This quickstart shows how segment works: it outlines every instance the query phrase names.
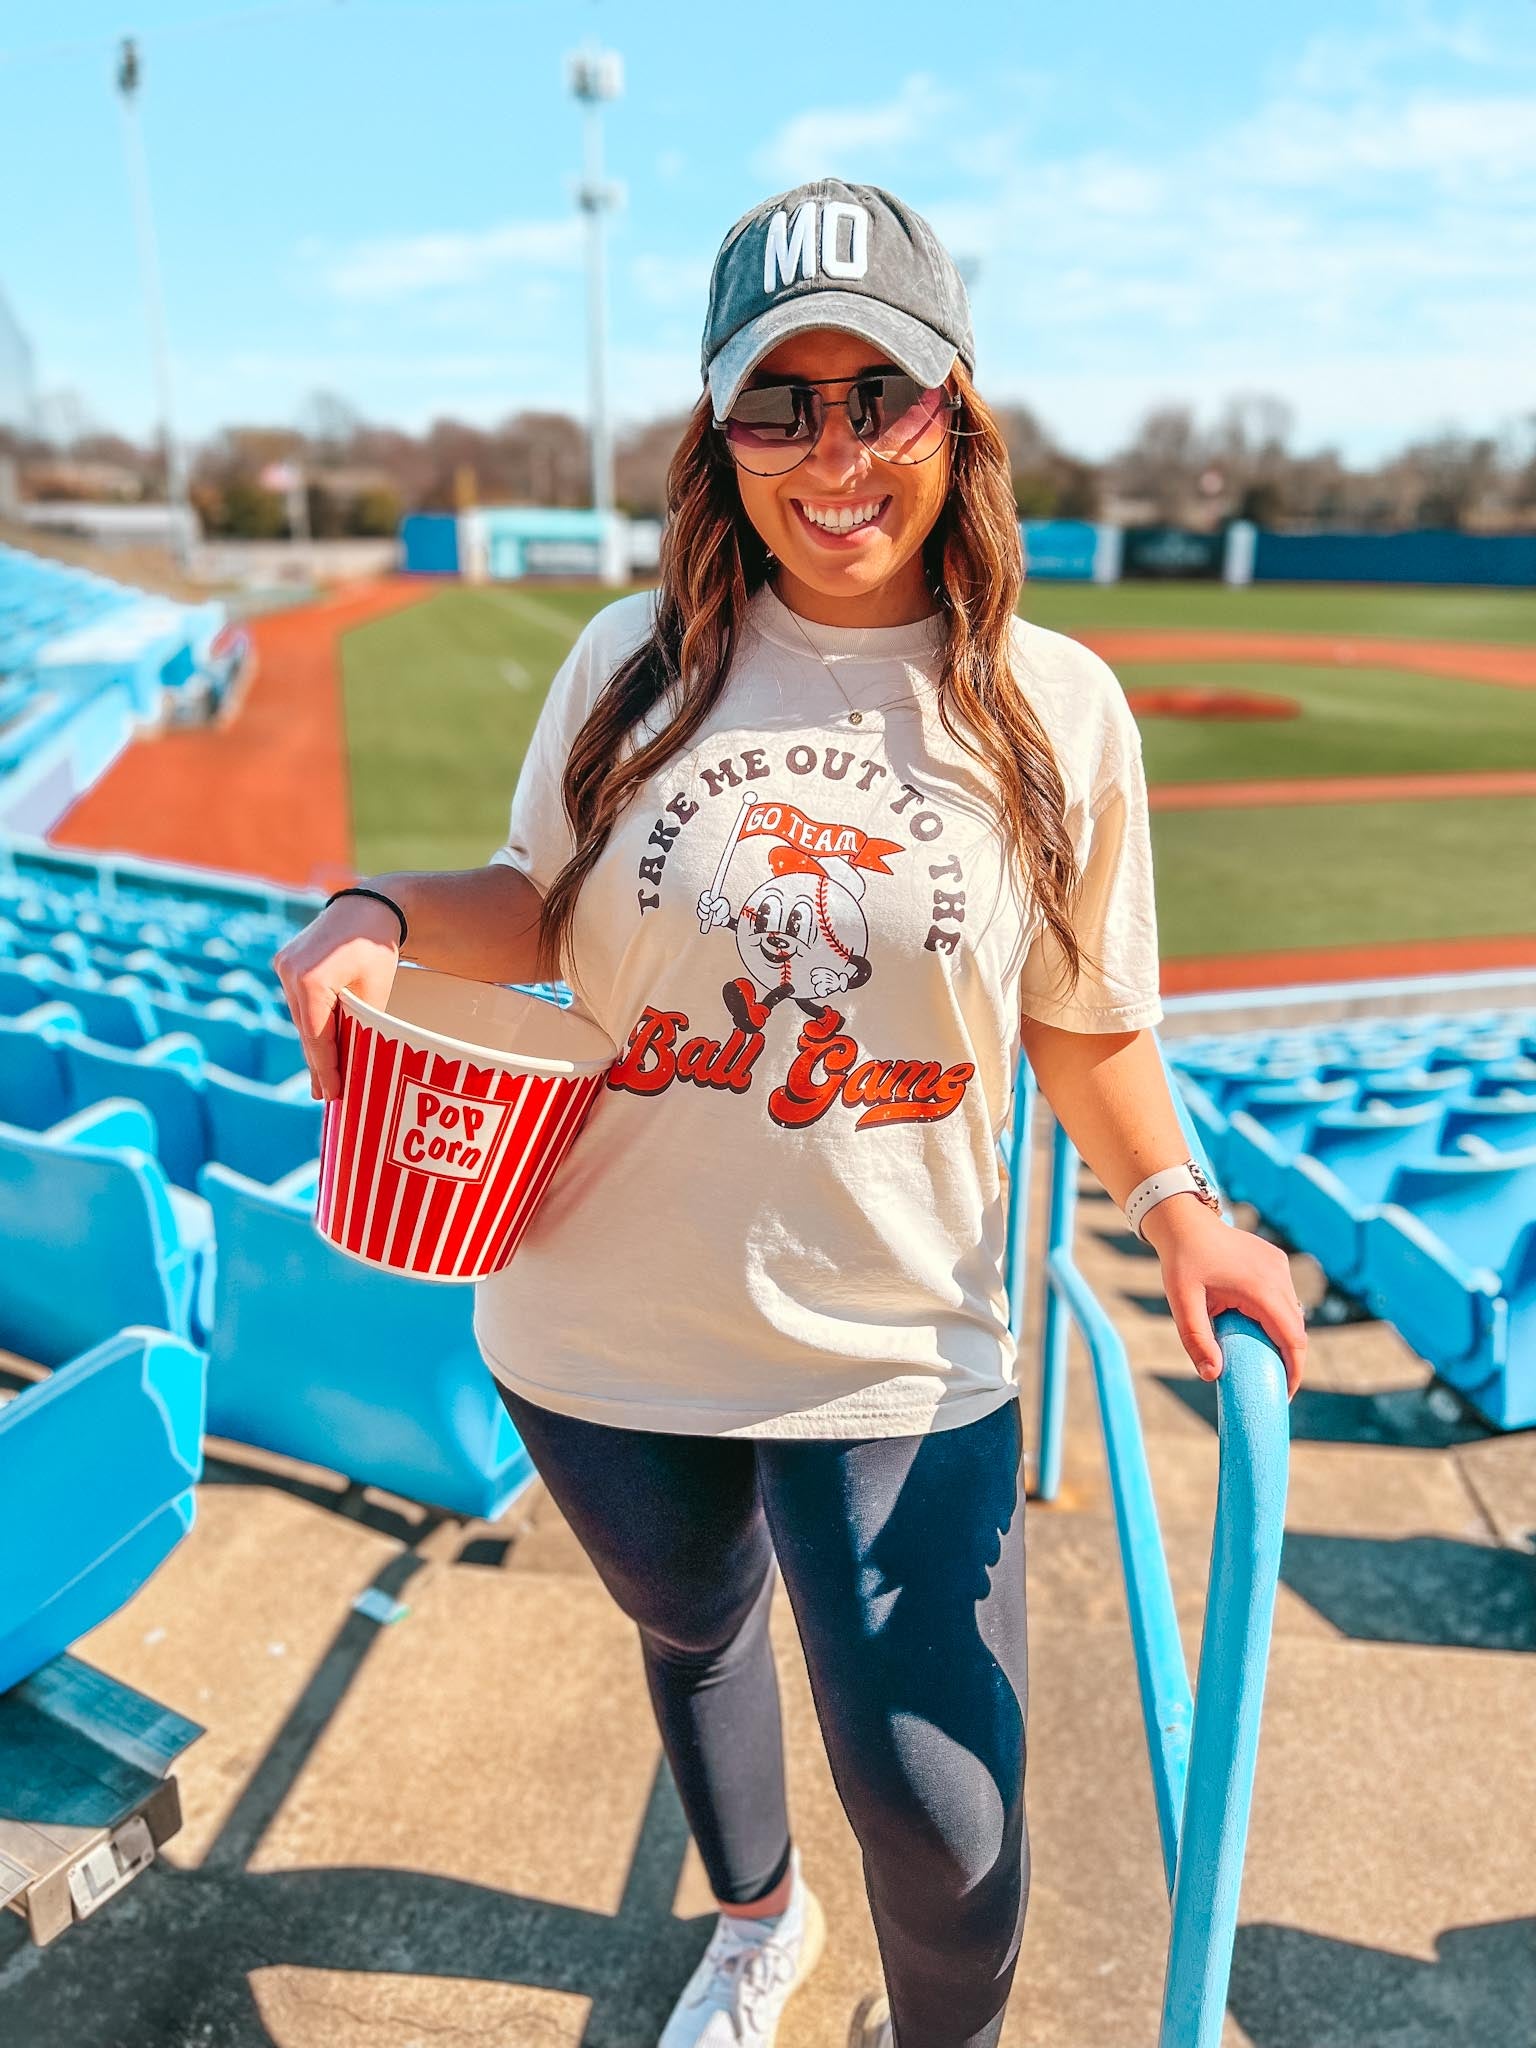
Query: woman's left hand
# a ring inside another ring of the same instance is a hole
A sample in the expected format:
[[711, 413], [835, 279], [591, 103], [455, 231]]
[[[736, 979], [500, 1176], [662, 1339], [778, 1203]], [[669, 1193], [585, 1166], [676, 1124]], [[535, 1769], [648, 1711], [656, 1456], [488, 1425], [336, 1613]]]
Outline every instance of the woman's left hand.
[[1202, 1379], [1218, 1378], [1223, 1360], [1211, 1320], [1223, 1310], [1235, 1309], [1258, 1321], [1279, 1349], [1285, 1364], [1289, 1400], [1301, 1384], [1307, 1341], [1303, 1312], [1296, 1297], [1287, 1254], [1274, 1243], [1228, 1224], [1197, 1200], [1180, 1194], [1163, 1199], [1148, 1213], [1142, 1228], [1158, 1252], [1164, 1289], [1180, 1339]]

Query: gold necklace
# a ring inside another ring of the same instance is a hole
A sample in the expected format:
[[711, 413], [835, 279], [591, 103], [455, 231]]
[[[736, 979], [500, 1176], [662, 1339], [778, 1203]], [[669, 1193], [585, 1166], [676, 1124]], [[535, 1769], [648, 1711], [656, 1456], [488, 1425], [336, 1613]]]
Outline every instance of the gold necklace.
[[[863, 723], [864, 713], [854, 708], [843, 689], [834, 669], [822, 651], [810, 637], [799, 617], [774, 590], [773, 594], [794, 623], [798, 633], [829, 675], [848, 709], [849, 721], [856, 725]], [[912, 700], [906, 697], [895, 697], [883, 704], [870, 707], [871, 711], [880, 711]]]

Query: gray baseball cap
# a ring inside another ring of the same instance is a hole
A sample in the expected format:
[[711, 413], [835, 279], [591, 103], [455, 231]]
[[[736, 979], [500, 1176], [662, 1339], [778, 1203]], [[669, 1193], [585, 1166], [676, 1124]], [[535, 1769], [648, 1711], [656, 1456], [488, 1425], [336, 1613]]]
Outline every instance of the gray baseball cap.
[[883, 188], [822, 178], [761, 202], [732, 227], [715, 259], [701, 354], [701, 371], [707, 381], [716, 419], [724, 418], [758, 361], [788, 335], [828, 327], [855, 334], [887, 352], [891, 360], [930, 387], [943, 383], [957, 356], [974, 372], [974, 344], [967, 292], [956, 265], [924, 218]]

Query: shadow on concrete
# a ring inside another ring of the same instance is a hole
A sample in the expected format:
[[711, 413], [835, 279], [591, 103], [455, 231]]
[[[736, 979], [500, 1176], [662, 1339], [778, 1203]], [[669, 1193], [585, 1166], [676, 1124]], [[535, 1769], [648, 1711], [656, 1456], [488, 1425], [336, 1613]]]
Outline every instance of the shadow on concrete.
[[[1289, 1404], [1292, 1443], [1382, 1444], [1436, 1452], [1486, 1440], [1495, 1433], [1478, 1421], [1451, 1390], [1429, 1380], [1426, 1367], [1424, 1380], [1370, 1393], [1301, 1386]], [[1188, 1377], [1158, 1373], [1152, 1380], [1214, 1430], [1217, 1423], [1217, 1384], [1197, 1379], [1192, 1368]], [[1145, 1297], [1136, 1304], [1148, 1312], [1169, 1314], [1164, 1299]]]
[[1531, 2048], [1536, 2028], [1536, 1919], [1523, 1918], [1442, 1931], [1434, 1961], [1365, 1947], [1271, 1924], [1245, 1925], [1238, 1928], [1228, 2006], [1256, 2048], [1449, 2048], [1449, 2044], [1476, 2044], [1476, 2048]]
[[[251, 1972], [276, 1967], [482, 1980], [569, 1993], [591, 2001], [582, 2048], [631, 2048], [636, 2039], [655, 2038], [715, 1926], [714, 1913], [680, 1922], [673, 1907], [690, 1837], [665, 1756], [660, 1754], [618, 1913], [610, 1916], [409, 1869], [355, 1867], [251, 1872], [263, 1838], [360, 1670], [381, 1624], [352, 1610], [199, 1866], [184, 1869], [161, 1857], [104, 1911], [46, 1949], [32, 1948], [21, 1921], [0, 1915], [0, 2040], [42, 2048], [275, 2048], [249, 1983]], [[408, 1550], [377, 1572], [372, 1586], [396, 1599], [424, 1562]]]
[[[1356, 1640], [1433, 1647], [1529, 1652], [1536, 1649], [1536, 1564], [1529, 1551], [1435, 1535], [1391, 1539], [1285, 1530], [1280, 1580], [1346, 1636]], [[1425, 1407], [1417, 1389], [1393, 1397], [1311, 1392], [1304, 1386], [1291, 1401], [1292, 1441], [1370, 1442], [1437, 1451], [1488, 1438], [1485, 1428], [1459, 1428]], [[1159, 1375], [1156, 1382], [1215, 1431], [1217, 1392], [1212, 1383]], [[1344, 1427], [1345, 1414], [1362, 1422], [1362, 1430]], [[1388, 1400], [1405, 1405], [1383, 1409]]]
[[380, 1535], [411, 1547], [445, 1522], [464, 1519], [440, 1509], [406, 1501], [354, 1481], [338, 1479], [329, 1484], [323, 1479], [275, 1468], [272, 1463], [254, 1462], [269, 1455], [253, 1449], [250, 1463], [245, 1458], [209, 1448], [210, 1440], [205, 1438], [202, 1484], [274, 1489], [304, 1503], [348, 1518]]
[[[1536, 1561], [1528, 1552], [1434, 1536], [1389, 1539], [1354, 1538], [1287, 1530], [1283, 1539], [1281, 1581], [1344, 1634], [1354, 1640], [1444, 1648], [1531, 1652], [1536, 1649]], [[1530, 2042], [1536, 2042], [1536, 2009], [1534, 2005]]]

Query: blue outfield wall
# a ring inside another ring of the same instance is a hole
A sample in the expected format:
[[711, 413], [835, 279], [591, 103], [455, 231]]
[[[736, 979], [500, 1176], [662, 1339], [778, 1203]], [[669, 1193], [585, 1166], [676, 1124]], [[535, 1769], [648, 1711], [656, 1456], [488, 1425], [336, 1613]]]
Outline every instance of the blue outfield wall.
[[1112, 581], [1118, 572], [1118, 534], [1113, 530], [1088, 521], [1065, 519], [1024, 519], [1019, 523], [1027, 576], [1033, 580]]
[[455, 513], [417, 513], [405, 516], [400, 528], [401, 566], [407, 573], [457, 575], [460, 571], [459, 519]]
[[1253, 580], [1536, 586], [1536, 535], [1473, 535], [1450, 530], [1423, 530], [1384, 534], [1362, 533], [1282, 534], [1261, 530], [1256, 534]]
[[1099, 532], [1094, 524], [1082, 521], [1029, 519], [1021, 522], [1021, 534], [1028, 576], [1038, 580], [1092, 580]]

